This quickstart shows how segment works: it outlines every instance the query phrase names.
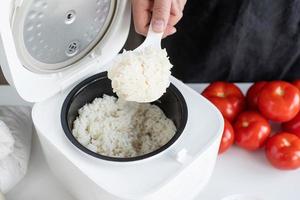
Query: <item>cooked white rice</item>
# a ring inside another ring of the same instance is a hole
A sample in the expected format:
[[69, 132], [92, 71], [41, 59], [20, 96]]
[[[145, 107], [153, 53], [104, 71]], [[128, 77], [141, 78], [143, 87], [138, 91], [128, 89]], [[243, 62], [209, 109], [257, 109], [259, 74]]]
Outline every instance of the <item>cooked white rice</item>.
[[172, 120], [168, 119], [163, 112], [158, 106], [147, 103], [140, 104], [140, 103], [124, 101], [108, 95], [104, 95], [103, 98], [96, 98], [93, 102], [82, 107], [79, 111], [79, 115], [73, 125], [73, 134], [80, 143], [92, 151], [104, 155], [112, 157], [133, 157], [150, 153], [166, 144], [174, 135], [176, 131], [176, 128]]
[[156, 100], [160, 98], [166, 91], [170, 84], [170, 78], [172, 65], [169, 61], [166, 50], [162, 49], [158, 49], [150, 47], [146, 47], [143, 51], [126, 51], [119, 55], [114, 61], [112, 67], [109, 68], [108, 73], [108, 77], [112, 82], [112, 87], [114, 91], [118, 96], [118, 97], [128, 101], [143, 102], [151, 102]]

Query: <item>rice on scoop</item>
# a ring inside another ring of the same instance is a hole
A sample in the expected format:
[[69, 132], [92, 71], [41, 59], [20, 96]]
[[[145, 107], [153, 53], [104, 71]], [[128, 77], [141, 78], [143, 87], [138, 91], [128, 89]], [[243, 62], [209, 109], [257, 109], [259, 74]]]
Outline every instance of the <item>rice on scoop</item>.
[[119, 55], [117, 57], [114, 61], [112, 67], [108, 71], [108, 77], [112, 82], [112, 88], [119, 98], [129, 101], [142, 102], [151, 102], [156, 100], [160, 98], [166, 91], [170, 84], [170, 78], [172, 65], [169, 61], [166, 50], [164, 49], [159, 49], [150, 47], [146, 47], [146, 48], [140, 51], [126, 51]]

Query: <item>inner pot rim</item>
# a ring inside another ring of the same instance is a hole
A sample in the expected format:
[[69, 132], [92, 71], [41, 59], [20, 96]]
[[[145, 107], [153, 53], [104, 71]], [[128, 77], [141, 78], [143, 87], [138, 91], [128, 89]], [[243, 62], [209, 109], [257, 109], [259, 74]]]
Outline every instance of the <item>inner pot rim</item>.
[[149, 158], [160, 153], [164, 151], [173, 145], [179, 138], [182, 134], [184, 130], [187, 123], [188, 111], [185, 99], [179, 90], [171, 83], [168, 90], [174, 94], [179, 101], [181, 110], [181, 122], [175, 134], [166, 144], [152, 152], [142, 155], [134, 157], [123, 158], [119, 157], [112, 157], [99, 154], [90, 150], [78, 142], [78, 140], [73, 136], [72, 131], [69, 127], [68, 122], [68, 115], [69, 109], [73, 101], [80, 92], [90, 85], [102, 79], [108, 79], [107, 72], [102, 72], [92, 76], [84, 80], [78, 84], [71, 90], [65, 99], [62, 106], [61, 113], [61, 124], [65, 134], [72, 144], [85, 153], [90, 155], [96, 158], [108, 161], [119, 162], [130, 162], [142, 160]]

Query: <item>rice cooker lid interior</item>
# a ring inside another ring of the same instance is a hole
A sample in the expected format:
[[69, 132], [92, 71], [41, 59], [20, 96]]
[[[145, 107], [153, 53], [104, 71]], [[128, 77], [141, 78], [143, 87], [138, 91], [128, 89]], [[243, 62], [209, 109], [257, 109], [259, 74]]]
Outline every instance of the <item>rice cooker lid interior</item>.
[[[71, 1], [63, 0], [11, 0], [11, 1], [0, 1], [0, 48], [1, 64], [5, 75], [10, 82], [16, 89], [18, 93], [25, 101], [32, 102], [42, 102], [54, 96], [59, 92], [63, 92], [75, 83], [80, 81], [91, 75], [104, 71], [109, 67], [109, 63], [118, 53], [125, 43], [129, 33], [131, 12], [130, 11], [131, 6], [129, 0], [75, 0]], [[100, 14], [98, 10], [104, 11], [104, 14]], [[54, 49], [62, 54], [54, 53]], [[85, 37], [87, 33], [92, 35]], [[76, 40], [76, 44], [71, 42]], [[104, 22], [100, 23], [105, 17]]]
[[22, 3], [21, 7], [16, 10], [14, 15], [12, 27], [16, 45], [19, 56], [24, 66], [30, 70], [43, 72], [48, 71], [53, 71], [65, 68], [85, 57], [103, 37], [109, 26], [114, 14], [116, 5], [116, 0], [74, 0], [70, 1], [64, 0], [27, 0]]

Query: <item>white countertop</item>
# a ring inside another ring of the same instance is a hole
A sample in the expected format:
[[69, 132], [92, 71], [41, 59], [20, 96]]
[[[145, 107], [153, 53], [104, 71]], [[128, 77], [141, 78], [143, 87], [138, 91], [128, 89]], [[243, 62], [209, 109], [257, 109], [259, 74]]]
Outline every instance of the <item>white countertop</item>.
[[[250, 153], [236, 147], [233, 147], [223, 155], [219, 156], [212, 178], [207, 186], [201, 193], [197, 199], [210, 200], [256, 200], [258, 196], [257, 200], [298, 200], [300, 199], [299, 181], [300, 179], [300, 170], [294, 171], [283, 171], [277, 170], [270, 166], [267, 162], [262, 151]], [[34, 134], [31, 160], [27, 174], [23, 180], [6, 196], [7, 200], [73, 200], [71, 196], [62, 188], [50, 171], [44, 159], [40, 145], [36, 135]], [[24, 103], [12, 88], [8, 86], [0, 86], [0, 105], [24, 105]], [[236, 196], [233, 198], [223, 198], [234, 194], [251, 195], [254, 197], [246, 199]], [[196, 91], [201, 91], [205, 85], [193, 84], [191, 85]], [[240, 87], [244, 90], [248, 88], [249, 84], [240, 84]]]

